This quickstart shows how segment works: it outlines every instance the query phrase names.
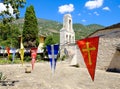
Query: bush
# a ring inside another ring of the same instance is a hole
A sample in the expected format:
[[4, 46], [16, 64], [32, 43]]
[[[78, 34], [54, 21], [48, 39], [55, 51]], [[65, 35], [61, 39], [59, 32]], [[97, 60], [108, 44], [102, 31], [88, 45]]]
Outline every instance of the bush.
[[24, 59], [26, 62], [30, 62], [31, 61], [31, 57], [29, 56], [25, 56]]
[[42, 57], [40, 56], [42, 55], [37, 55], [37, 56], [36, 60], [39, 61], [40, 61]]
[[0, 64], [10, 64], [12, 62], [10, 60], [4, 59], [0, 59]]
[[66, 56], [67, 55], [63, 55], [61, 59], [63, 62], [65, 60]]
[[12, 55], [9, 55], [9, 60], [12, 61], [13, 59]]
[[13, 63], [14, 64], [20, 64], [21, 62], [20, 58], [18, 58], [14, 60]]

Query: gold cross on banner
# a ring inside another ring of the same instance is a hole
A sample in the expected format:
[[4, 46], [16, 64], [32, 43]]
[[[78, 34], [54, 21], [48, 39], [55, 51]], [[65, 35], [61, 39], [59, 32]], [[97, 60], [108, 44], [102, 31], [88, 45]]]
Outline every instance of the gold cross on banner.
[[94, 47], [90, 48], [89, 46], [89, 42], [86, 42], [86, 48], [83, 48], [82, 50], [83, 52], [87, 51], [88, 53], [88, 57], [89, 65], [92, 65], [91, 57], [90, 52], [92, 50], [96, 50], [96, 48]]

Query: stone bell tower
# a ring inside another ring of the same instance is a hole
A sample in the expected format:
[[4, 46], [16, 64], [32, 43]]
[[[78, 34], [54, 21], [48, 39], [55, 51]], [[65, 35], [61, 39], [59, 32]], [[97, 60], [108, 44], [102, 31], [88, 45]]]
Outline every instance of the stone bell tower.
[[63, 20], [63, 26], [61, 30], [60, 31], [60, 55], [61, 59], [64, 55], [72, 55], [70, 54], [74, 52], [74, 45], [72, 44], [75, 44], [75, 33], [73, 29], [72, 18], [73, 17], [69, 14], [65, 14]]
[[63, 20], [63, 27], [60, 31], [60, 45], [71, 44], [71, 43], [75, 43], [75, 35], [72, 24], [72, 16], [69, 14], [65, 14]]

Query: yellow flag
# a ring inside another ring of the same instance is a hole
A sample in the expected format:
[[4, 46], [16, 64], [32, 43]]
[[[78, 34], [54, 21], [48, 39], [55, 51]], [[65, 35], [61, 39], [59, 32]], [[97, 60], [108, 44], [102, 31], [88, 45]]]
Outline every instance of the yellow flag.
[[20, 50], [20, 55], [22, 64], [23, 66], [24, 60], [24, 47], [22, 41], [22, 37], [21, 37]]
[[23, 61], [24, 59], [24, 49], [20, 49], [20, 55], [22, 64], [25, 62]]
[[20, 49], [24, 49], [24, 47], [22, 41], [22, 36], [21, 38]]

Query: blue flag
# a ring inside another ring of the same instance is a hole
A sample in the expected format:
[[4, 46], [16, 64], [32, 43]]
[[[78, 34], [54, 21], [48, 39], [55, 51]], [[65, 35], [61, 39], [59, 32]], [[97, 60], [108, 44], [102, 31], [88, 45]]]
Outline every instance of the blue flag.
[[15, 48], [12, 48], [12, 54], [13, 52], [12, 58], [12, 62], [14, 62], [14, 61], [16, 50]]
[[56, 66], [57, 56], [59, 52], [59, 45], [57, 44], [53, 45], [47, 45], [48, 54], [50, 61], [52, 71], [54, 72]]

